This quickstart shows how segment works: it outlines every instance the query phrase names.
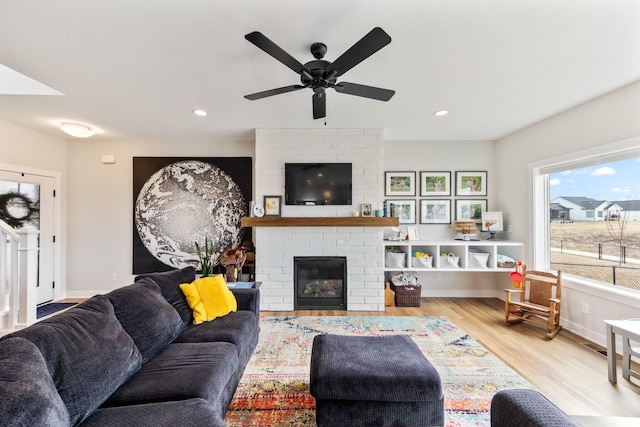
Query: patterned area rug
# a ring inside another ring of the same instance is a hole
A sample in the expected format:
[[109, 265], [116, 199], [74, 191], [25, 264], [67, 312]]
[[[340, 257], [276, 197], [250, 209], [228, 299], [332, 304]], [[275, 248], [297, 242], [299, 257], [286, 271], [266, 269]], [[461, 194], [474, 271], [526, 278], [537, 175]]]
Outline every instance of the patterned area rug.
[[490, 426], [489, 413], [491, 396], [499, 390], [513, 388], [533, 388], [530, 384], [448, 320], [442, 317], [334, 316], [297, 316], [293, 317], [262, 317], [261, 322], [260, 340], [236, 392], [226, 419], [229, 427], [252, 426], [315, 426], [315, 401], [309, 393], [309, 372], [311, 349], [313, 337], [318, 334], [373, 335], [406, 334], [410, 335], [439, 373], [442, 379], [445, 397], [445, 425], [449, 427]]

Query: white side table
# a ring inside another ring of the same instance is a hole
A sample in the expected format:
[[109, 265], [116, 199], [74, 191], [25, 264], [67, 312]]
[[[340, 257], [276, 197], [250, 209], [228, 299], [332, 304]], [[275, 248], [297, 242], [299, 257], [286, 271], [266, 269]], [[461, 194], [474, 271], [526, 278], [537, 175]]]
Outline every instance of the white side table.
[[611, 383], [617, 383], [616, 358], [616, 343], [615, 334], [619, 334], [624, 342], [625, 339], [632, 339], [635, 341], [640, 341], [640, 322], [636, 320], [605, 320], [606, 328], [607, 350], [608, 372], [608, 378]]

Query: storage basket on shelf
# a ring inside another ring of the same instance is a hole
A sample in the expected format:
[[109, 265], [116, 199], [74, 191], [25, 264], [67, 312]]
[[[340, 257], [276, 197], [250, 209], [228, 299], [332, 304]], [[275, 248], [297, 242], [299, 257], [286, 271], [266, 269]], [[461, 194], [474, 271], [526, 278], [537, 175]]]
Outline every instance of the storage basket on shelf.
[[432, 268], [433, 264], [433, 257], [426, 253], [419, 251], [417, 251], [412, 253], [411, 263], [412, 267], [417, 268]]
[[488, 261], [490, 254], [485, 252], [475, 251], [469, 250], [469, 257], [468, 268], [488, 268]]
[[440, 255], [440, 268], [458, 268], [459, 266], [459, 257], [452, 253], [447, 253], [449, 254], [444, 254]]
[[385, 254], [385, 268], [405, 268], [405, 260], [406, 256], [404, 252], [397, 252], [388, 250]]
[[498, 262], [496, 263], [498, 268], [512, 268], [515, 266], [515, 262], [516, 262], [514, 259], [502, 254], [497, 254], [496, 261]]

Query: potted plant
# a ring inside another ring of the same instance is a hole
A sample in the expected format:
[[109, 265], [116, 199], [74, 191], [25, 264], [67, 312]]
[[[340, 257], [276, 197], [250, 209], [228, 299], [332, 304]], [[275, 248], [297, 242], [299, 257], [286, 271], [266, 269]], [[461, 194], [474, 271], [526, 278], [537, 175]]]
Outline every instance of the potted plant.
[[207, 237], [205, 237], [204, 245], [203, 249], [196, 241], [195, 243], [196, 253], [199, 258], [201, 266], [202, 277], [212, 276], [213, 272], [214, 263], [213, 256], [215, 250], [214, 247], [214, 243], [209, 241]]

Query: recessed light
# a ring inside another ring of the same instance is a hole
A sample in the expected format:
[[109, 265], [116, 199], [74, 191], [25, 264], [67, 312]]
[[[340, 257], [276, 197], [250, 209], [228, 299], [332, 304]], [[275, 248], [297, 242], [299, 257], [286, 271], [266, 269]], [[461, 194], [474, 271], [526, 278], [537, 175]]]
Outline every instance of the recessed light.
[[203, 116], [207, 116], [207, 112], [203, 110], [197, 109], [192, 111], [194, 112], [193, 113], [198, 116], [205, 117]]
[[441, 109], [434, 112], [434, 115], [437, 116], [444, 116], [448, 114], [449, 112], [449, 111], [445, 109]]
[[77, 123], [63, 122], [57, 127], [61, 130], [69, 135], [80, 138], [85, 138], [90, 137], [96, 134], [96, 131], [92, 127], [85, 125]]

